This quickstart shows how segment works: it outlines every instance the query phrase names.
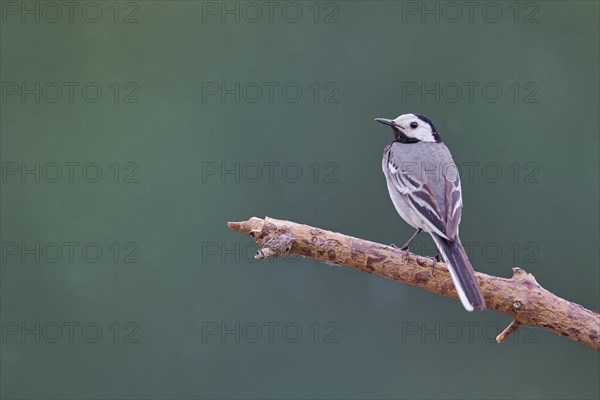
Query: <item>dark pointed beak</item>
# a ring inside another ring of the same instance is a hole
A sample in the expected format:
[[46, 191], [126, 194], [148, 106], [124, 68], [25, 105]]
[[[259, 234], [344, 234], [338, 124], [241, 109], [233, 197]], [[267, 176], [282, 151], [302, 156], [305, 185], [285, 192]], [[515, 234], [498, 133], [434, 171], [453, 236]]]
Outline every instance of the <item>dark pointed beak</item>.
[[391, 126], [395, 126], [395, 124], [393, 120], [382, 118], [375, 118], [375, 121], [379, 122], [385, 125]]

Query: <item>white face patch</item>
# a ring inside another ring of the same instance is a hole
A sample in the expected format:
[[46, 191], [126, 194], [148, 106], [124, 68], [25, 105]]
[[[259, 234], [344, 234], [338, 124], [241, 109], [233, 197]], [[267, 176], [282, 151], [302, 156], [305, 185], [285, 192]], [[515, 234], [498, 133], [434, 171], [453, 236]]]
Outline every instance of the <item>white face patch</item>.
[[407, 137], [416, 139], [423, 142], [436, 142], [436, 139], [429, 123], [420, 119], [415, 114], [405, 114], [398, 117], [394, 120], [395, 123]]

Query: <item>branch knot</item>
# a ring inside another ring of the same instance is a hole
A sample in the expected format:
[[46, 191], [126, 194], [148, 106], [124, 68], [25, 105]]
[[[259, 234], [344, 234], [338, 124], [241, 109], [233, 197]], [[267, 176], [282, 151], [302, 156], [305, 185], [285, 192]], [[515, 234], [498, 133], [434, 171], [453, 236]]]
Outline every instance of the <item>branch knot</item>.
[[269, 257], [277, 257], [286, 256], [290, 252], [294, 240], [293, 236], [288, 233], [283, 233], [268, 240], [264, 243], [262, 248], [257, 251], [255, 255], [255, 259], [260, 260]]

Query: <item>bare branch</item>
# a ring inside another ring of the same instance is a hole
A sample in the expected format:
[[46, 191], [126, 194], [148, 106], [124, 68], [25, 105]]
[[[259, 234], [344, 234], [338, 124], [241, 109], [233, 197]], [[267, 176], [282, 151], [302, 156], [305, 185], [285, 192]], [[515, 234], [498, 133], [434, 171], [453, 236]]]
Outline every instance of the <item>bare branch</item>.
[[496, 338], [497, 343], [502, 343], [516, 331], [522, 324], [522, 323], [516, 320], [513, 320], [505, 330], [499, 334]]
[[[247, 221], [227, 223], [229, 228], [241, 233], [250, 234], [261, 248], [255, 257], [259, 259], [271, 256], [281, 256], [290, 253], [312, 258], [326, 262], [357, 268], [363, 271], [422, 288], [440, 295], [459, 299], [446, 265], [440, 262], [389, 246], [292, 222], [268, 218], [262, 219], [254, 217]], [[505, 331], [498, 336], [497, 340], [500, 344], [521, 325], [526, 324], [546, 329], [596, 350], [600, 350], [600, 315], [581, 306], [561, 298], [541, 287], [532, 275], [519, 268], [513, 268], [513, 276], [509, 279], [475, 272], [488, 309], [492, 309], [509, 316], [514, 320]]]

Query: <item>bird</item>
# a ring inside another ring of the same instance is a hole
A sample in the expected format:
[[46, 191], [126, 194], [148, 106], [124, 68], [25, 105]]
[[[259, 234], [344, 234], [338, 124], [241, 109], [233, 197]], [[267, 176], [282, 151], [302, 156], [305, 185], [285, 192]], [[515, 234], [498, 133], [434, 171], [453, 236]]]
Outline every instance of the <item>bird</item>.
[[462, 304], [467, 311], [484, 310], [486, 306], [471, 264], [459, 237], [459, 227], [463, 207], [460, 175], [452, 156], [431, 119], [425, 115], [409, 113], [401, 115], [394, 119], [378, 118], [374, 120], [392, 128], [395, 139], [385, 147], [382, 162], [382, 168], [386, 181], [389, 194], [397, 212], [407, 223], [417, 230], [400, 249], [407, 250], [413, 239], [422, 231], [430, 234], [449, 269], [454, 284]]

